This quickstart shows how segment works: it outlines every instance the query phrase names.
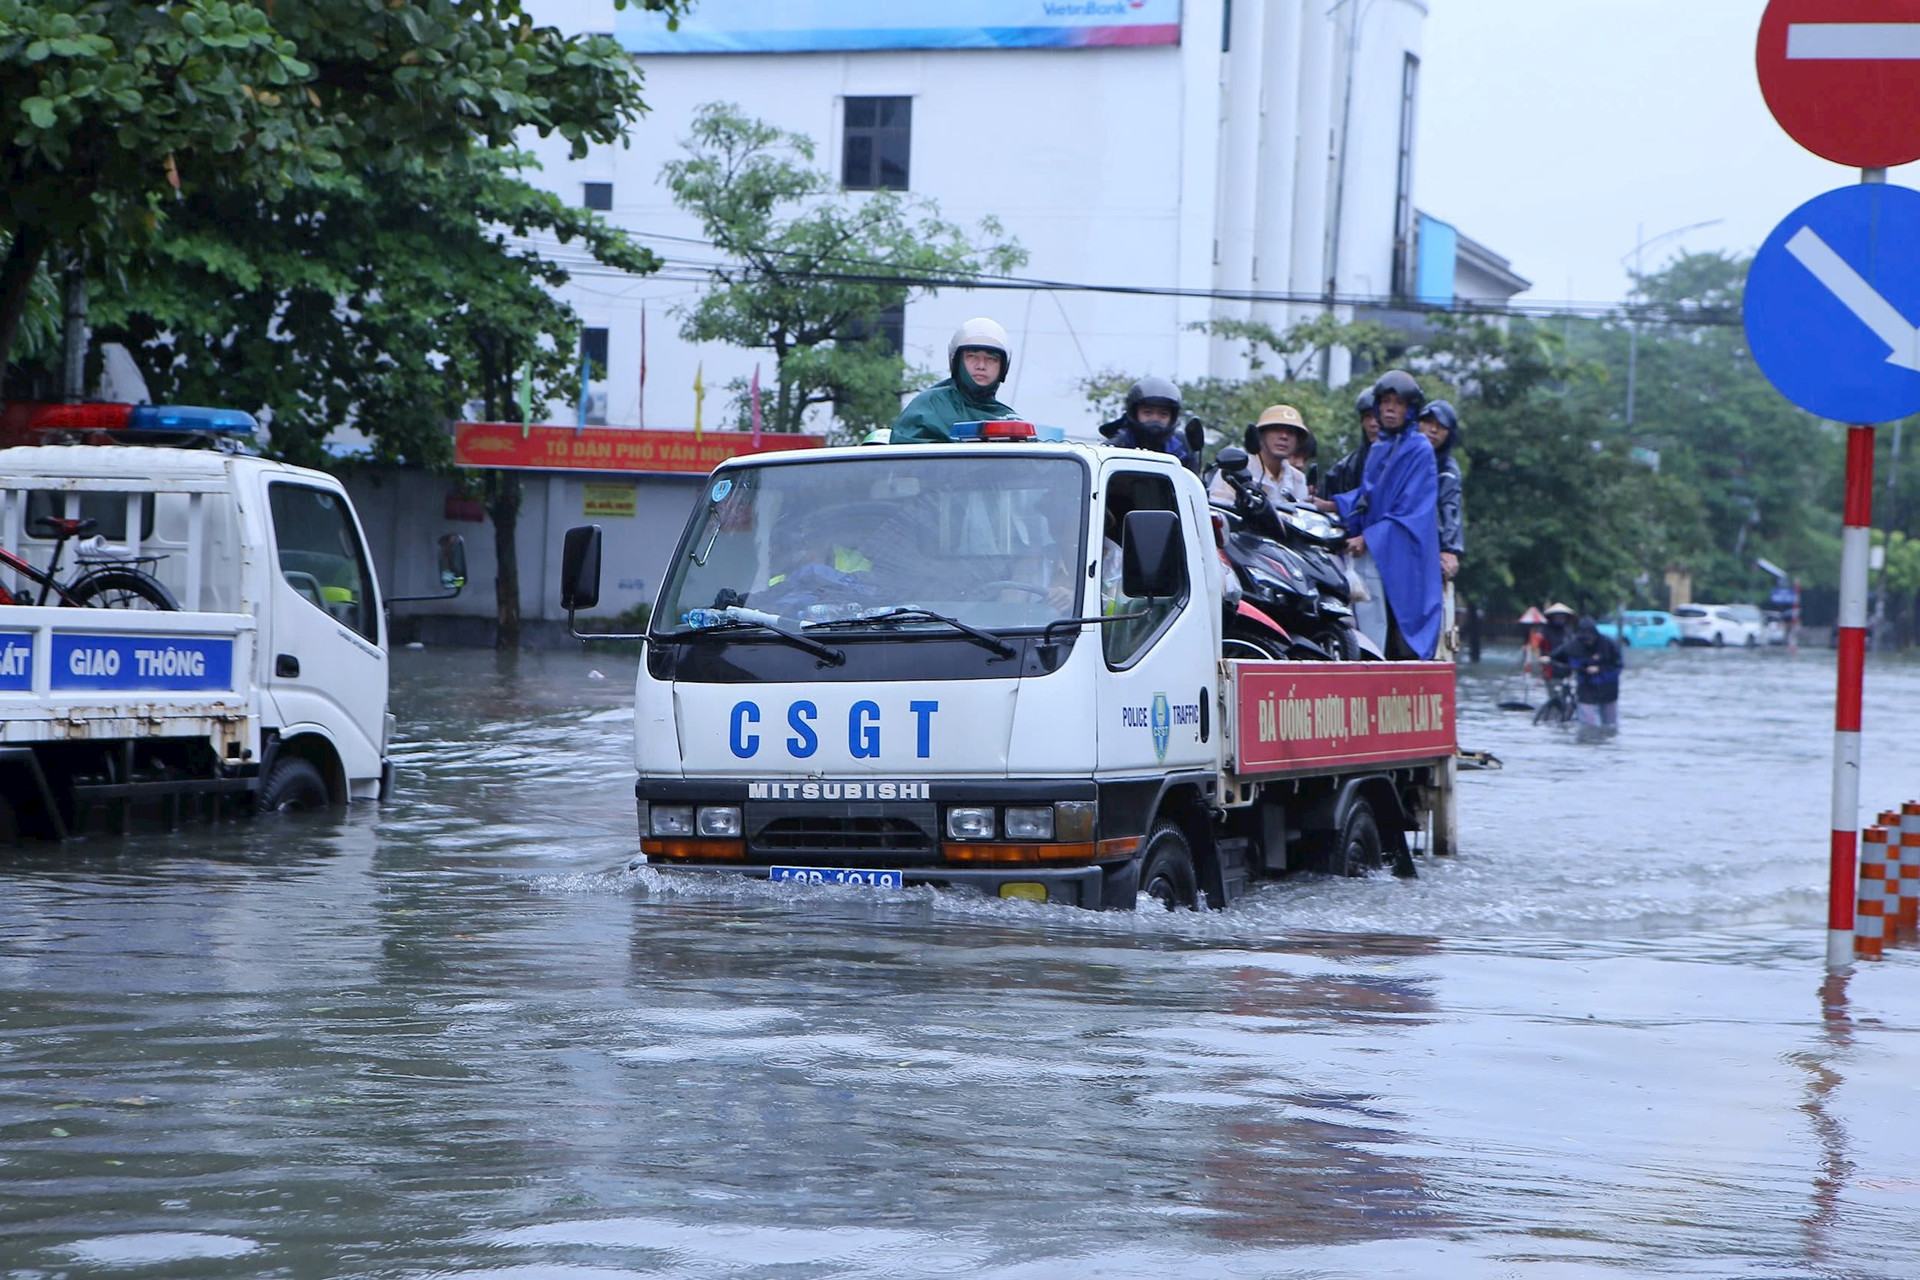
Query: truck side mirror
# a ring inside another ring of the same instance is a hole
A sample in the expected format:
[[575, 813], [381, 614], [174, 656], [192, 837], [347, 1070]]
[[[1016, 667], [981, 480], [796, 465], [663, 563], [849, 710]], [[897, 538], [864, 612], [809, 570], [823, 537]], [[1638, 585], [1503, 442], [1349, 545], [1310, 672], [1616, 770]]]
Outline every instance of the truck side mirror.
[[1189, 450], [1188, 467], [1197, 474], [1201, 472], [1202, 466], [1202, 459], [1205, 443], [1205, 429], [1199, 417], [1189, 417], [1185, 425], [1185, 442]]
[[1180, 595], [1186, 583], [1186, 568], [1179, 519], [1176, 513], [1167, 511], [1137, 510], [1126, 514], [1122, 535], [1122, 593], [1136, 599], [1172, 598]]
[[439, 539], [439, 568], [441, 587], [445, 590], [456, 594], [464, 588], [467, 578], [467, 567], [464, 537], [458, 534], [446, 534]]
[[1248, 468], [1249, 456], [1244, 450], [1230, 446], [1221, 449], [1215, 461], [1222, 472], [1243, 472]]
[[561, 584], [561, 606], [570, 613], [578, 609], [592, 609], [598, 602], [602, 541], [602, 528], [596, 524], [569, 529], [564, 536]]

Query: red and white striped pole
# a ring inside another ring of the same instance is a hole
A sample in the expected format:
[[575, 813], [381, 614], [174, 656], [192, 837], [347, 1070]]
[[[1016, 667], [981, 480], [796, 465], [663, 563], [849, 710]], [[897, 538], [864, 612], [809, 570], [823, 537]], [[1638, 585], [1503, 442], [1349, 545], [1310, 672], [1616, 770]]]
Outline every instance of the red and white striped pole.
[[[1866, 645], [1867, 603], [1875, 427], [1857, 424], [1848, 427], [1837, 633], [1838, 662], [1832, 788], [1828, 968], [1845, 968], [1852, 962], [1855, 915], [1863, 670]], [[1861, 169], [1862, 183], [1885, 182], [1885, 169]]]
[[[1832, 789], [1828, 968], [1844, 969], [1851, 963], [1855, 920], [1862, 690], [1866, 632], [1875, 427], [1857, 424], [1848, 427], [1837, 637], [1838, 663]], [[1862, 168], [1862, 183], [1884, 183], [1885, 169]]]

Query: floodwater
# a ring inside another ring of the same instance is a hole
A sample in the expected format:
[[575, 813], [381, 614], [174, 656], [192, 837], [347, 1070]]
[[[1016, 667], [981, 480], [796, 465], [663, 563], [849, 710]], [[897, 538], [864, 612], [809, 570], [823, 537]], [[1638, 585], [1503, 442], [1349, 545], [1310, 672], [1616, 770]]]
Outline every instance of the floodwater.
[[[631, 658], [401, 652], [394, 698], [405, 738], [398, 800], [339, 821], [282, 819], [0, 857], [0, 1277], [653, 1277], [1914, 1277], [1920, 1263], [1920, 950], [1899, 951], [1834, 983], [1822, 975], [1831, 653], [1632, 652], [1619, 738], [1593, 746], [1494, 707], [1504, 661], [1464, 674], [1462, 742], [1502, 756], [1505, 769], [1462, 775], [1462, 855], [1422, 862], [1420, 878], [1270, 882], [1229, 912], [1120, 915], [930, 893], [787, 888], [632, 871]], [[1863, 798], [1876, 810], [1920, 793], [1920, 663], [1873, 660]]]

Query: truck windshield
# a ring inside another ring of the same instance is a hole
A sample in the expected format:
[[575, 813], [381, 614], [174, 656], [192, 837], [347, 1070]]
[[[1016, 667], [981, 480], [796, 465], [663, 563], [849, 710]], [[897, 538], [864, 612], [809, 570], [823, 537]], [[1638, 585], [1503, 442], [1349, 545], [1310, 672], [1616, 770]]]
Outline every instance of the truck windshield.
[[795, 625], [875, 619], [875, 629], [952, 633], [952, 627], [932, 618], [878, 617], [912, 607], [943, 614], [973, 627], [994, 630], [1034, 628], [1078, 614], [1088, 558], [1084, 550], [1087, 473], [1079, 460], [1062, 457], [957, 457], [887, 449], [867, 458], [769, 465], [726, 471], [713, 479], [665, 587], [653, 625], [654, 634], [680, 634], [764, 614]]

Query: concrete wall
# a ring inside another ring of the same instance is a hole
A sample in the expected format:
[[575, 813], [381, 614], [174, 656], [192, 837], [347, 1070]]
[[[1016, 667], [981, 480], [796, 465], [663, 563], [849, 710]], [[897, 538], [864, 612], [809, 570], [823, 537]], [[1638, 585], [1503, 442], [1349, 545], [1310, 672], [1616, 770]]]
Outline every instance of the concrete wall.
[[[655, 598], [665, 566], [704, 482], [702, 477], [656, 477], [567, 472], [523, 474], [524, 496], [517, 531], [521, 611], [528, 644], [555, 643], [564, 637], [564, 614], [559, 605], [560, 543], [567, 527], [598, 522], [606, 532], [600, 606], [587, 617], [609, 617]], [[447, 518], [447, 497], [458, 490], [457, 480], [411, 471], [367, 468], [346, 482], [367, 535], [377, 576], [387, 596], [437, 593], [437, 542], [444, 533], [459, 533], [466, 539], [469, 573], [467, 590], [455, 600], [400, 604], [394, 607], [395, 635], [401, 642], [418, 637], [430, 642], [491, 645], [495, 612], [496, 559], [492, 524]], [[628, 517], [583, 514], [586, 485], [631, 485], [636, 490], [635, 515]]]

